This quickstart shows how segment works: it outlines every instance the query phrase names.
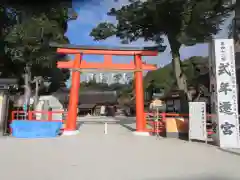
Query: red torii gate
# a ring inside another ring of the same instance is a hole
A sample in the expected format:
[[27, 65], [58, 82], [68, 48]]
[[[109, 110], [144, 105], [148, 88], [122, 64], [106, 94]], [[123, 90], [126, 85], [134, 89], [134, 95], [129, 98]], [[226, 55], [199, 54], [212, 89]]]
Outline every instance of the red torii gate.
[[[134, 72], [135, 83], [136, 105], [136, 133], [142, 135], [148, 134], [146, 130], [146, 120], [144, 114], [144, 104], [143, 81], [143, 70], [155, 70], [157, 69], [156, 65], [147, 64], [142, 62], [142, 56], [158, 56], [158, 49], [154, 47], [137, 48], [129, 47], [120, 48], [104, 47], [83, 46], [69, 45], [62, 45], [56, 44], [50, 46], [57, 48], [57, 53], [72, 54], [76, 55], [73, 61], [57, 61], [57, 67], [60, 68], [72, 69], [72, 84], [70, 92], [70, 96], [68, 109], [68, 113], [66, 125], [64, 132], [65, 135], [72, 135], [77, 133], [76, 128], [77, 112], [79, 96], [80, 80], [80, 71], [100, 71], [98, 70], [107, 71], [127, 71]], [[130, 56], [134, 56], [134, 61], [128, 64], [118, 63], [112, 63], [112, 55]], [[87, 62], [82, 59], [83, 54], [104, 55], [104, 63], [91, 62]]]

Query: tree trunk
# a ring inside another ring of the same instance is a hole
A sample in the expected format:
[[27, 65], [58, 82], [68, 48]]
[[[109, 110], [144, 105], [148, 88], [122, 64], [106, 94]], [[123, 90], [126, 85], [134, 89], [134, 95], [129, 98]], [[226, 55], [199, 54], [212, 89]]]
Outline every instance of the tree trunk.
[[39, 81], [37, 77], [36, 79], [35, 84], [35, 91], [34, 104], [34, 109], [36, 109], [38, 103], [39, 97], [38, 98], [39, 87], [39, 83], [38, 85]]
[[29, 66], [27, 65], [25, 69], [24, 80], [24, 103], [27, 105], [29, 105], [30, 101], [31, 93], [30, 81], [31, 77], [31, 71]]
[[186, 96], [186, 97], [188, 101], [192, 101], [193, 99], [192, 95], [188, 89], [187, 79], [186, 76], [183, 71], [181, 67], [181, 63], [179, 49], [180, 51], [181, 44], [174, 40], [170, 40], [169, 38], [170, 47], [171, 45], [172, 55], [172, 66], [175, 77], [176, 78], [177, 86], [179, 89], [179, 90], [183, 91]]
[[35, 83], [35, 89], [34, 104], [34, 108], [35, 110], [39, 101], [39, 94], [42, 88], [43, 90], [44, 86], [44, 82], [42, 81], [44, 81], [42, 77], [40, 76], [39, 76], [34, 79]]
[[179, 53], [173, 53], [173, 57], [172, 62], [173, 69], [175, 76], [178, 88], [184, 92], [188, 100], [188, 101], [192, 101], [192, 95], [188, 90], [187, 80], [186, 76], [183, 72], [181, 68], [180, 56]]

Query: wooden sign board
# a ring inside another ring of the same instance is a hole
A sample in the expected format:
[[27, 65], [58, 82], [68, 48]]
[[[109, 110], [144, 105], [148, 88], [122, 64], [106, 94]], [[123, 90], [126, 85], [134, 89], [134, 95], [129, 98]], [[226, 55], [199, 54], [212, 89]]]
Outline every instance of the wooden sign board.
[[208, 142], [207, 141], [207, 137], [206, 120], [206, 103], [204, 102], [189, 102], [189, 140], [199, 140]]

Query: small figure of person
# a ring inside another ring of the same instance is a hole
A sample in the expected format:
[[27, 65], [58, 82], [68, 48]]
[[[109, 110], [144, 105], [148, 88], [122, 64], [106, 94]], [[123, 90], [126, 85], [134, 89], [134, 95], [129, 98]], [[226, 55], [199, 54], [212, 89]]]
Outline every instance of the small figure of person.
[[100, 109], [100, 115], [103, 116], [104, 116], [106, 111], [106, 108], [103, 104]]

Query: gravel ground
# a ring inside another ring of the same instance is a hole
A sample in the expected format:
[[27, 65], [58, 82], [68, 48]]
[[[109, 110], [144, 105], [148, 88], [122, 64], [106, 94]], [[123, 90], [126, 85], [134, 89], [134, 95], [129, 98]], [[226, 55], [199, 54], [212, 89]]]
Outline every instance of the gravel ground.
[[[0, 150], [0, 157], [1, 179], [4, 180], [163, 180], [173, 180], [177, 179], [194, 180], [202, 179], [217, 180], [236, 180], [240, 179], [240, 156], [222, 151], [213, 146], [202, 143], [187, 142], [175, 139], [167, 139], [152, 137], [144, 137], [134, 136], [130, 130], [122, 126], [122, 120], [117, 120], [117, 124], [108, 124], [108, 134], [104, 135], [104, 125], [101, 123], [106, 120], [114, 122], [114, 120], [104, 118], [96, 120], [89, 118], [82, 119], [80, 128], [82, 132], [77, 136], [53, 138], [54, 139], [26, 139], [0, 138], [1, 147]], [[126, 119], [124, 122], [130, 127], [135, 125]]]

